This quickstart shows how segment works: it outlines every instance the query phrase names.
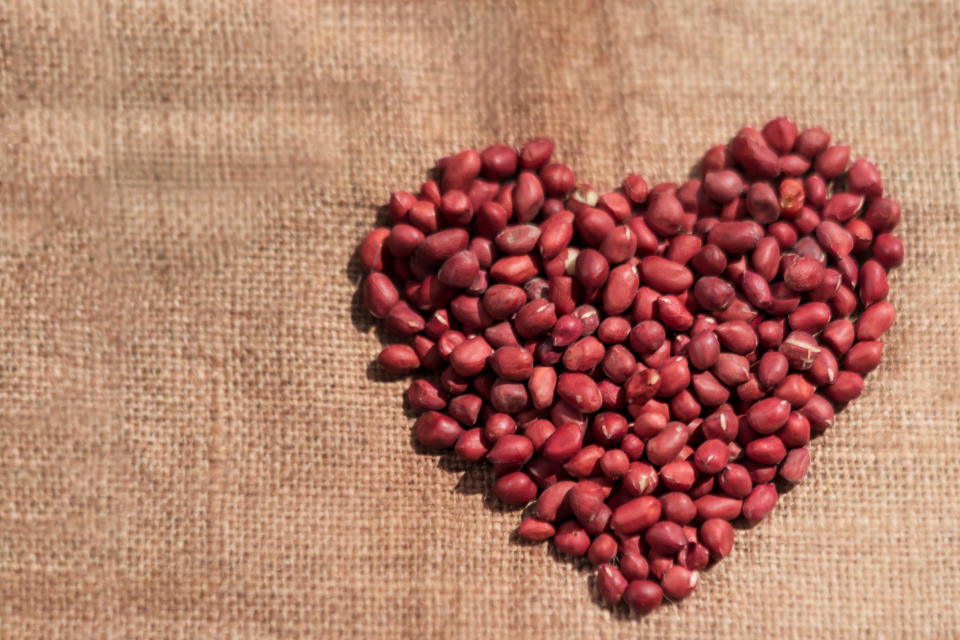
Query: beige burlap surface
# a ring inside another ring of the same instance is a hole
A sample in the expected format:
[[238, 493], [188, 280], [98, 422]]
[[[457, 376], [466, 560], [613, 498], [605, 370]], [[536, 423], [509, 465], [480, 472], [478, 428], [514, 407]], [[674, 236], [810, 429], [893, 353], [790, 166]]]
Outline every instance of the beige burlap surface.
[[[0, 635], [7, 638], [168, 637], [478, 638], [955, 637], [960, 633], [960, 345], [960, 6], [955, 2], [676, 2], [502, 3], [122, 2], [13, 0], [0, 7]], [[400, 397], [408, 381], [385, 378], [371, 363], [381, 344], [355, 293], [360, 271], [351, 255], [393, 188], [415, 189], [434, 159], [459, 148], [549, 134], [578, 175], [609, 189], [630, 169], [654, 181], [683, 178], [705, 147], [780, 113], [826, 127], [881, 167], [889, 192], [902, 201], [907, 263], [891, 280], [899, 315], [880, 371], [868, 377], [865, 393], [816, 444], [810, 477], [762, 525], [739, 535], [733, 556], [707, 573], [693, 598], [640, 619], [598, 605], [590, 570], [512, 539], [519, 513], [497, 508], [488, 496], [489, 473], [415, 451]]]

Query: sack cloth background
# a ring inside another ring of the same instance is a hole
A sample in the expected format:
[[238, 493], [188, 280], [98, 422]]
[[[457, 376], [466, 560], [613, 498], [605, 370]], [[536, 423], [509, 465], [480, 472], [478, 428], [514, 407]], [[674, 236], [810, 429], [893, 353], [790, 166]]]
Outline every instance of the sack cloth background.
[[[323, 637], [327, 638], [954, 637], [960, 632], [960, 345], [960, 6], [955, 2], [666, 2], [424, 3], [190, 2], [105, 3], [16, 0], [0, 8], [0, 630], [3, 637]], [[490, 472], [415, 450], [401, 396], [409, 381], [383, 376], [372, 363], [380, 348], [379, 334], [359, 303], [355, 249], [393, 189], [416, 189], [435, 158], [466, 147], [552, 134], [560, 158], [600, 188], [614, 188], [627, 171], [641, 171], [651, 182], [682, 179], [707, 147], [781, 113], [827, 129], [882, 168], [887, 191], [902, 202], [906, 265], [891, 278], [898, 313], [881, 370], [868, 377], [865, 392], [814, 445], [811, 474], [761, 526], [739, 533], [733, 555], [705, 575], [693, 598], [640, 618], [599, 605], [590, 571], [539, 546], [515, 543], [519, 512], [500, 508], [489, 498]]]

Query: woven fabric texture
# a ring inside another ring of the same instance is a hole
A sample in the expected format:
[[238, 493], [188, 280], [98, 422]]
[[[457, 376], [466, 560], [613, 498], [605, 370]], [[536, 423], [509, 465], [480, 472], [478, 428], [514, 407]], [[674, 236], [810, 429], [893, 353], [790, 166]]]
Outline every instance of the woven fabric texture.
[[[960, 632], [960, 285], [960, 3], [942, 2], [543, 2], [124, 2], [12, 0], [0, 8], [0, 636], [12, 638], [158, 637], [361, 638], [956, 637]], [[489, 499], [490, 472], [415, 450], [401, 395], [408, 381], [385, 376], [373, 364], [382, 336], [360, 305], [355, 249], [393, 189], [416, 189], [434, 159], [460, 148], [552, 135], [560, 158], [600, 188], [613, 188], [629, 170], [655, 181], [683, 179], [706, 147], [781, 113], [826, 128], [881, 167], [888, 192], [902, 202], [906, 263], [890, 282], [898, 314], [880, 371], [869, 376], [864, 394], [813, 447], [812, 473], [761, 526], [739, 533], [733, 555], [707, 574], [692, 599], [641, 618], [600, 605], [587, 567], [513, 539], [520, 516]]]

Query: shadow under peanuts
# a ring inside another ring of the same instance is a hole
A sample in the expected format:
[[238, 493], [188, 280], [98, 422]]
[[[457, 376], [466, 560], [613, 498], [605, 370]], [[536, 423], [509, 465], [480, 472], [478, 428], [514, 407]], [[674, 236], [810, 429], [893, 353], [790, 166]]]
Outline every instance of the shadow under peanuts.
[[[788, 482], [778, 476], [772, 481], [777, 491], [778, 497], [778, 501], [774, 511], [780, 507], [780, 499], [793, 491], [798, 486], [804, 482], [801, 482], [796, 484]], [[731, 522], [732, 527], [738, 531], [745, 531], [753, 529], [763, 525], [769, 516], [765, 517], [757, 522], [751, 522], [741, 516]]]
[[[481, 495], [484, 506], [495, 513], [518, 513], [525, 509], [526, 505], [509, 505], [502, 502], [494, 495], [493, 488], [496, 478], [491, 466], [485, 463], [480, 464], [462, 460], [452, 451], [439, 452], [424, 446], [417, 441], [413, 429], [411, 429], [411, 446], [418, 455], [437, 457], [437, 467], [448, 473], [461, 474], [454, 488], [456, 492], [465, 495]], [[416, 416], [412, 411], [408, 411], [408, 415]]]
[[[484, 506], [491, 511], [497, 513], [518, 513], [525, 509], [527, 505], [509, 505], [500, 501], [493, 493], [493, 486], [496, 479], [492, 467], [488, 464], [480, 464], [462, 460], [452, 451], [439, 451], [424, 446], [416, 439], [415, 429], [411, 424], [410, 435], [410, 444], [415, 453], [420, 456], [437, 458], [437, 468], [446, 472], [460, 475], [453, 491], [465, 495], [481, 495]], [[417, 416], [406, 405], [405, 412], [412, 417]], [[515, 536], [519, 540], [514, 529], [511, 539]]]
[[[355, 289], [351, 298], [350, 309], [351, 322], [356, 330], [362, 333], [366, 333], [376, 325], [375, 320], [370, 314], [366, 308], [363, 297], [362, 284]], [[359, 265], [358, 257], [357, 261]]]
[[373, 382], [391, 382], [397, 379], [398, 376], [389, 373], [382, 368], [376, 359], [369, 361], [365, 371], [367, 379]]
[[[395, 374], [387, 372], [377, 361], [378, 351], [368, 363], [366, 370], [366, 376], [368, 380], [379, 382], [391, 382], [396, 380], [409, 378], [409, 374]], [[382, 348], [394, 344], [409, 344], [405, 341], [401, 341], [393, 337], [387, 332], [384, 329], [380, 323], [371, 323], [371, 326]], [[368, 314], [364, 307], [361, 312]], [[416, 415], [409, 412], [408, 415]]]

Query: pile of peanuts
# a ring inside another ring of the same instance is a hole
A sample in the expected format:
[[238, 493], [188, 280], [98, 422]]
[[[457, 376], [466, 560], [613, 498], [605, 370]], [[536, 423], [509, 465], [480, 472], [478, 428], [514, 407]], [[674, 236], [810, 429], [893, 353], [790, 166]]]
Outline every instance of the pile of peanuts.
[[366, 306], [401, 343], [384, 347], [377, 360], [390, 373], [434, 372], [413, 381], [405, 396], [416, 413], [415, 438], [427, 448], [452, 449], [463, 460], [491, 462], [496, 479], [492, 492], [506, 504], [529, 506], [517, 533], [532, 542], [552, 539], [560, 553], [586, 557], [598, 567], [597, 585], [605, 601], [643, 611], [687, 597], [698, 584], [698, 572], [732, 552], [735, 521], [755, 523], [772, 513], [780, 488], [802, 481], [810, 464], [807, 442], [833, 424], [835, 409], [861, 394], [864, 376], [878, 365], [884, 348], [880, 338], [895, 320], [885, 273], [903, 261], [903, 243], [891, 233], [901, 217], [898, 203], [885, 196], [878, 168], [862, 157], [850, 164], [850, 150], [820, 128], [799, 129], [783, 116], [757, 130], [746, 126], [727, 144], [710, 148], [700, 161], [699, 178], [649, 187], [641, 175], [627, 175], [619, 189], [599, 194], [564, 164], [552, 162], [553, 141], [539, 137], [517, 150], [503, 143], [442, 158], [418, 194], [393, 192], [388, 208], [392, 225], [374, 229], [362, 243], [359, 256], [368, 273], [362, 286]]

